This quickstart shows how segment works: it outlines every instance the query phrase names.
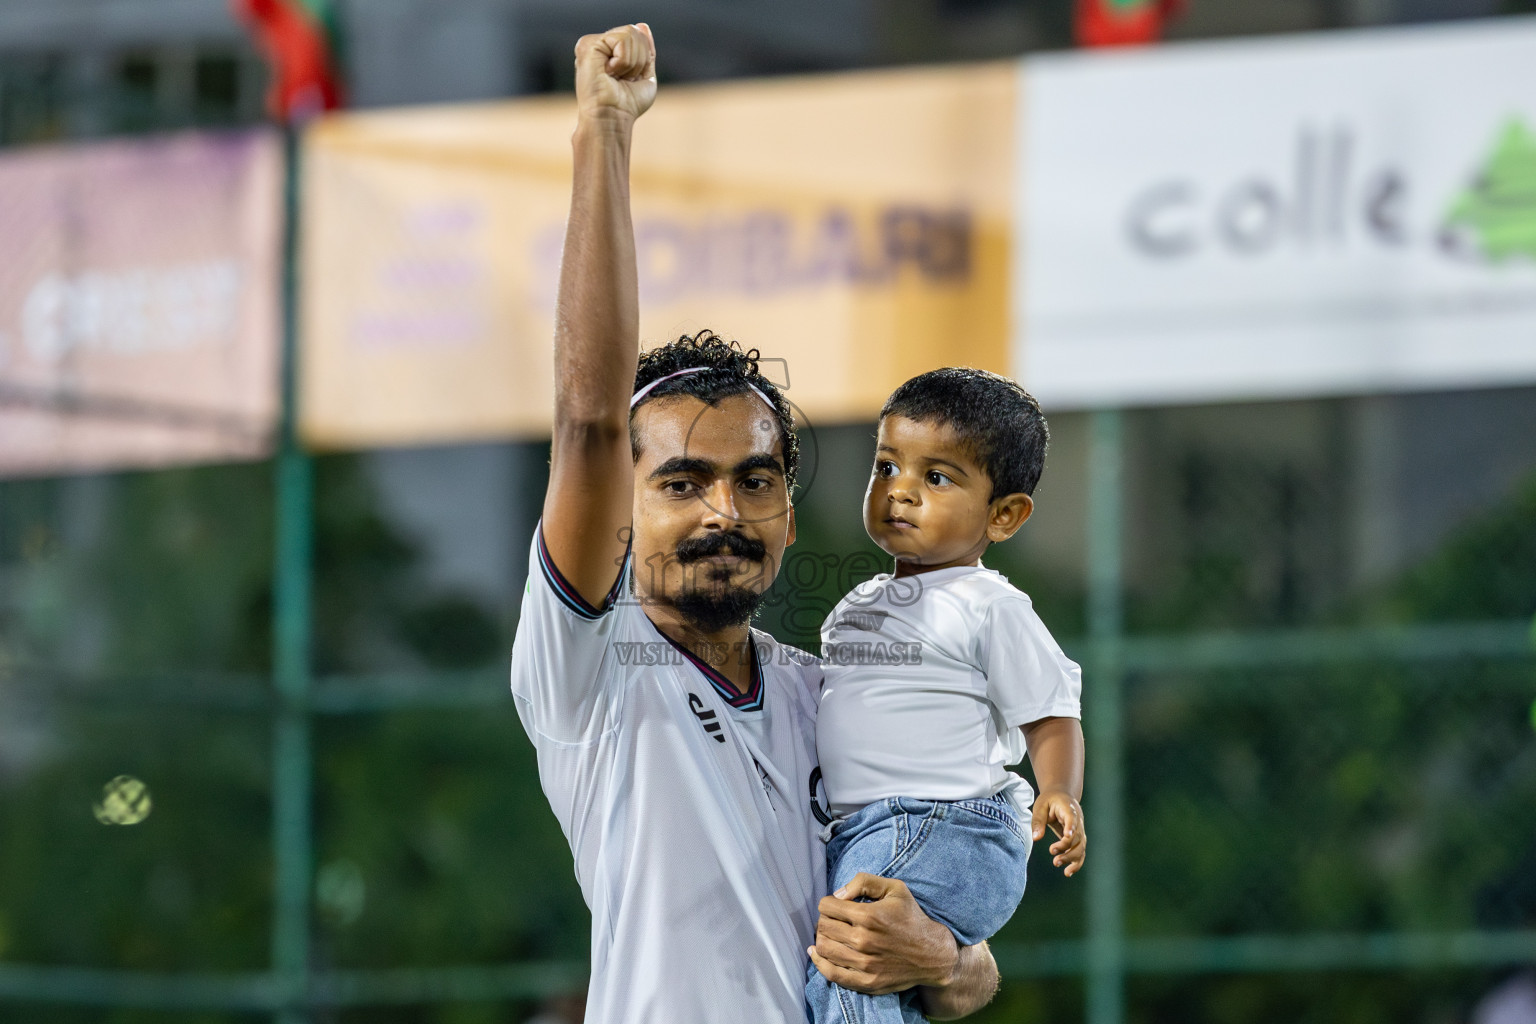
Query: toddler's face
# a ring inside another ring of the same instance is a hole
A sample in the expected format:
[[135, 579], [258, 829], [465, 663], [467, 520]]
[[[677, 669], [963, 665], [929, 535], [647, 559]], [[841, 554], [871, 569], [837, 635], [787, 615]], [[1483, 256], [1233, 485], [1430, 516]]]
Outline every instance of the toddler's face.
[[896, 575], [901, 576], [948, 567], [977, 564], [991, 538], [988, 534], [993, 512], [991, 501], [992, 481], [983, 468], [962, 448], [953, 427], [890, 415], [880, 422], [874, 466], [865, 498], [864, 523], [869, 536], [897, 561]]

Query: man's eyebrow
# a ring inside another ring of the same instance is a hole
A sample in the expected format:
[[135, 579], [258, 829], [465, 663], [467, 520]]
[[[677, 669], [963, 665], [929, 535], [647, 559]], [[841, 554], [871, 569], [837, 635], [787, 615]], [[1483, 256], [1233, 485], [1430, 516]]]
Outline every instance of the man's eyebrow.
[[662, 476], [682, 474], [694, 474], [713, 475], [717, 469], [714, 464], [704, 459], [685, 457], [676, 457], [665, 461], [649, 474], [648, 478], [653, 480]]
[[737, 463], [733, 469], [733, 474], [738, 475], [754, 470], [761, 469], [771, 470], [781, 475], [785, 472], [781, 462], [777, 457], [764, 453], [757, 453]]

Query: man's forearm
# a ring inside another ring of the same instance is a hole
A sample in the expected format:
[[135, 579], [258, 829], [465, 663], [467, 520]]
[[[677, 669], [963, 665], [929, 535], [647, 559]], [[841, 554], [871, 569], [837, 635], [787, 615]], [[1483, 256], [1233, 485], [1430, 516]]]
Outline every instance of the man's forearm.
[[994, 998], [999, 986], [999, 976], [995, 961], [986, 943], [961, 948], [952, 980], [944, 986], [926, 986], [919, 989], [923, 1011], [929, 1018], [937, 1020], [952, 1020], [967, 1016], [986, 1006]]
[[633, 471], [628, 429], [629, 402], [638, 360], [638, 284], [629, 192], [629, 164], [634, 125], [654, 97], [654, 47], [645, 26], [624, 26], [603, 34], [583, 37], [576, 47], [578, 119], [573, 138], [573, 187], [558, 289], [554, 346], [554, 413], [550, 479], [543, 506], [542, 539], [556, 566], [583, 599], [596, 607], [611, 589], [626, 549], [633, 494]]
[[639, 313], [636, 256], [630, 208], [629, 162], [635, 121], [647, 110], [655, 95], [654, 46], [647, 26], [624, 26], [579, 40], [576, 48], [577, 126], [573, 135], [573, 187], [557, 296], [555, 332], [555, 421], [557, 446], [562, 423], [627, 426], [628, 405], [638, 354]]
[[626, 423], [638, 351], [638, 284], [629, 194], [629, 167], [633, 122], [621, 114], [581, 119], [573, 136], [573, 194], [562, 258], [556, 313], [555, 346], [555, 411], [557, 434], [561, 424]]

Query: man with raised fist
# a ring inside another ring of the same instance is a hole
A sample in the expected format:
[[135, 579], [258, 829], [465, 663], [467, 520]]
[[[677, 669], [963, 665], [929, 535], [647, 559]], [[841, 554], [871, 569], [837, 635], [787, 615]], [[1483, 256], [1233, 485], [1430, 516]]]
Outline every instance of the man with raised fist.
[[573, 139], [574, 181], [558, 294], [554, 359], [555, 401], [550, 480], [530, 557], [531, 569], [512, 658], [512, 686], [520, 717], [537, 750], [542, 784], [569, 842], [594, 927], [587, 1021], [671, 1024], [797, 1024], [805, 1019], [804, 978], [811, 942], [828, 977], [845, 987], [877, 994], [922, 986], [924, 1010], [934, 1017], [959, 1017], [984, 1005], [996, 988], [996, 967], [984, 945], [958, 949], [950, 930], [926, 917], [900, 881], [863, 876], [846, 900], [825, 896], [825, 864], [815, 802], [817, 661], [749, 625], [795, 534], [790, 495], [799, 454], [788, 402], [758, 370], [756, 354], [704, 331], [641, 355], [638, 351], [638, 282], [629, 201], [629, 157], [635, 123], [656, 98], [655, 48], [649, 27], [637, 24], [582, 38], [576, 48], [578, 119]]

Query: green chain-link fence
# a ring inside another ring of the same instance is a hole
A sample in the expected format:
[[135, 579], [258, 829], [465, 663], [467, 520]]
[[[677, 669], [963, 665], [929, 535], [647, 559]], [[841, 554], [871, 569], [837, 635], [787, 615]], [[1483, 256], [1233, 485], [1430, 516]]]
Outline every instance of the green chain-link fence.
[[[0, 795], [0, 1020], [224, 1018], [231, 1013], [275, 1013], [286, 1019], [514, 1020], [544, 996], [581, 987], [586, 920], [504, 686], [505, 609], [476, 612], [495, 636], [463, 631], [483, 667], [448, 668], [455, 647], [431, 641], [466, 615], [413, 601], [409, 544], [392, 535], [355, 456], [311, 459], [290, 449], [273, 467], [250, 466], [0, 485], [0, 537], [5, 563], [4, 767]], [[1137, 442], [1158, 411], [1059, 417], [1037, 538], [1000, 555], [1086, 666], [1091, 857], [1083, 877], [1065, 882], [1038, 861], [1024, 908], [995, 944], [1006, 986], [991, 1021], [1085, 1014], [1089, 1020], [1458, 1019], [1504, 969], [1536, 963], [1535, 666], [1529, 611], [1536, 566], [1536, 496], [1527, 477], [1385, 581], [1329, 601], [1285, 597], [1287, 572], [1315, 591], [1338, 569], [1318, 554], [1343, 515], [1304, 513], [1294, 558], [1279, 550], [1273, 490], [1207, 462], [1182, 485], [1136, 473]], [[800, 558], [821, 557], [849, 535], [847, 500], [863, 466], [826, 464], [802, 505]], [[90, 814], [105, 782], [123, 772], [145, 780], [156, 802], [134, 826], [99, 824]], [[91, 544], [71, 546], [82, 492], [100, 512]], [[798, 619], [769, 624], [792, 634], [837, 587], [817, 579]], [[362, 670], [374, 645], [393, 646], [413, 668]], [[823, 430], [823, 451], [857, 450], [867, 429]], [[1230, 493], [1216, 501], [1185, 486], [1225, 475]], [[1157, 536], [1176, 538], [1154, 553], [1134, 545]], [[1076, 531], [1078, 549], [1046, 551]], [[1235, 422], [1267, 411], [1229, 409]]]

